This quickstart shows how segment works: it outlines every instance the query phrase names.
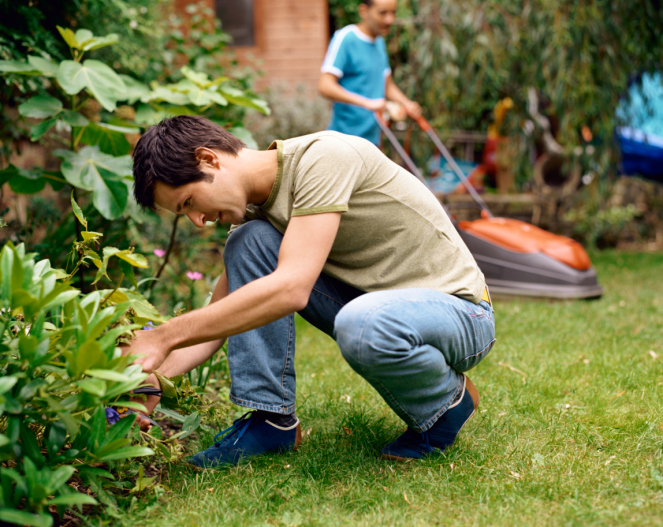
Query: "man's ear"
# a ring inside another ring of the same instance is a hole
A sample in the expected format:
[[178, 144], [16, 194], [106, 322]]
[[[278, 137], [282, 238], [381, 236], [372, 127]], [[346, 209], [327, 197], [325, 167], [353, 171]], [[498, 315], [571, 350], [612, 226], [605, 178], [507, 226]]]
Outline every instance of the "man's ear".
[[219, 169], [219, 160], [217, 154], [212, 150], [206, 147], [198, 147], [194, 152], [195, 155], [202, 168], [206, 168]]
[[360, 17], [362, 20], [366, 18], [369, 9], [368, 5], [363, 2], [359, 4], [358, 9], [358, 13]]

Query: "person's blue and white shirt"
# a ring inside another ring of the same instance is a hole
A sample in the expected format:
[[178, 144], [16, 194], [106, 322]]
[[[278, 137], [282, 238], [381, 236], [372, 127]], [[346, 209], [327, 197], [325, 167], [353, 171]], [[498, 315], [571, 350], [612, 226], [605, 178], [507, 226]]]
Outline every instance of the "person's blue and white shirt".
[[[322, 73], [330, 73], [338, 77], [340, 85], [347, 90], [371, 99], [385, 98], [385, 78], [391, 74], [385, 42], [381, 35], [374, 39], [366, 35], [355, 25], [349, 25], [335, 32], [330, 44], [321, 69]], [[333, 106], [332, 117], [327, 129], [365, 138], [378, 145], [380, 137], [380, 130], [372, 112], [358, 106], [335, 102]]]

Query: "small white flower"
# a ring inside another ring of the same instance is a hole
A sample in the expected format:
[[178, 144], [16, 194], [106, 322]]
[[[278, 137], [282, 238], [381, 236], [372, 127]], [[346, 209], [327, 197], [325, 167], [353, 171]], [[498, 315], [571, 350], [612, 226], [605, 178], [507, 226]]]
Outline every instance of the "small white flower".
[[138, 27], [138, 22], [135, 20], [131, 20], [129, 24], [130, 28], [135, 29]]

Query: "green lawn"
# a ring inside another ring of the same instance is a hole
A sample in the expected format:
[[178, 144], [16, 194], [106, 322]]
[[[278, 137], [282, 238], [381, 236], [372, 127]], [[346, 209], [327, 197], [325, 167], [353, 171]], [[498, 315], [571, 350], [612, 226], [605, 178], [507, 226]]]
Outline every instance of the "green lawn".
[[168, 491], [157, 500], [146, 496], [133, 505], [118, 523], [131, 526], [202, 525], [362, 525], [661, 525], [663, 521], [663, 346], [660, 339], [663, 316], [663, 255], [604, 252], [593, 257], [606, 293], [600, 301], [558, 302], [515, 300], [496, 302], [497, 343], [488, 357], [470, 375], [481, 393], [480, 412], [467, 425], [452, 448], [437, 458], [402, 465], [378, 459], [380, 448], [404, 428], [372, 389], [345, 364], [333, 341], [299, 319], [297, 329], [298, 414], [307, 437], [299, 453], [263, 457], [230, 470], [196, 472], [182, 463], [168, 467], [161, 482]]

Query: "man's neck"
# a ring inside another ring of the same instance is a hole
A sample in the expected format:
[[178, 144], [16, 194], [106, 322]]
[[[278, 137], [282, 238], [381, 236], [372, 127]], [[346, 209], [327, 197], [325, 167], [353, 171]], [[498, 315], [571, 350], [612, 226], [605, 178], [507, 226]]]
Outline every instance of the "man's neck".
[[365, 35], [372, 40], [374, 40], [380, 35], [373, 34], [366, 23], [362, 21], [357, 24], [356, 25], [357, 28]]
[[270, 195], [275, 182], [278, 169], [278, 155], [276, 150], [261, 151], [243, 148], [238, 155], [238, 160], [240, 163], [247, 182], [247, 192], [248, 202], [253, 204], [260, 205], [267, 201]]

